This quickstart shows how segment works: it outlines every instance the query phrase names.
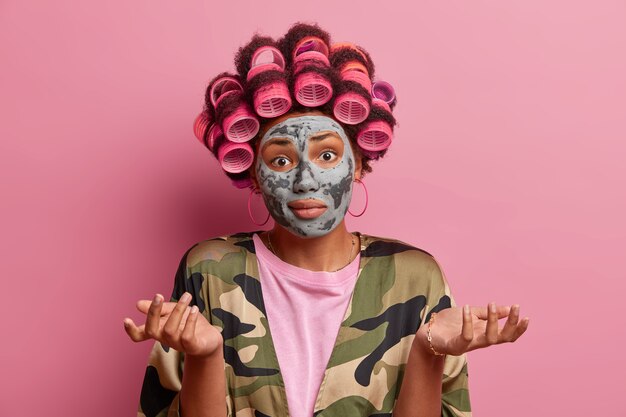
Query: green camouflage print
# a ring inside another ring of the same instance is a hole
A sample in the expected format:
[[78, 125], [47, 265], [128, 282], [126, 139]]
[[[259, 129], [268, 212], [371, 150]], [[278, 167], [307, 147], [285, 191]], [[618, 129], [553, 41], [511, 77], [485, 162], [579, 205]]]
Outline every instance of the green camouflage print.
[[[358, 278], [340, 329], [316, 399], [314, 417], [390, 417], [399, 392], [411, 345], [419, 327], [428, 321], [432, 313], [454, 305], [445, 277], [433, 256], [422, 250], [397, 240], [356, 233], [361, 239], [361, 255]], [[285, 391], [265, 312], [257, 263], [252, 237], [255, 231], [203, 241], [190, 248], [183, 257], [176, 275], [171, 301], [177, 301], [186, 290], [193, 295], [192, 302], [211, 323], [221, 329], [224, 340], [225, 373], [227, 381], [226, 403], [229, 417], [255, 416], [285, 417], [289, 415]], [[181, 388], [184, 355], [157, 342], [151, 352], [141, 392], [139, 416], [178, 416], [178, 393]], [[447, 355], [445, 360], [442, 390], [442, 416], [471, 417], [466, 356]]]

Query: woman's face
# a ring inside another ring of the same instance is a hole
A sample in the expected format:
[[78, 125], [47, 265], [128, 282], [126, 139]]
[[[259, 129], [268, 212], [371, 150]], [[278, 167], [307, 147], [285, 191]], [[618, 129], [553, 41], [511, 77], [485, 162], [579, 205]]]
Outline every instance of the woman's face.
[[255, 166], [255, 174], [266, 205], [275, 221], [296, 235], [303, 237], [318, 237], [329, 233], [343, 220], [351, 199], [353, 178], [355, 170], [355, 159], [349, 140], [342, 127], [333, 119], [324, 115], [312, 114], [304, 114], [283, 119], [269, 128], [264, 134], [259, 143], [259, 151]]

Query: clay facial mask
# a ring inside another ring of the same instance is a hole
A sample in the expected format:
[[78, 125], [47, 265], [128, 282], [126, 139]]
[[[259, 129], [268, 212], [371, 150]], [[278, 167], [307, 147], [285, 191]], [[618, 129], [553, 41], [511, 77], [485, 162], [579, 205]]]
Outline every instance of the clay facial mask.
[[255, 167], [257, 177], [265, 203], [275, 221], [296, 235], [303, 237], [317, 237], [327, 234], [340, 224], [346, 213], [351, 199], [355, 159], [347, 136], [340, 124], [327, 116], [312, 115], [289, 118], [271, 127], [262, 138], [259, 147], [259, 154]]

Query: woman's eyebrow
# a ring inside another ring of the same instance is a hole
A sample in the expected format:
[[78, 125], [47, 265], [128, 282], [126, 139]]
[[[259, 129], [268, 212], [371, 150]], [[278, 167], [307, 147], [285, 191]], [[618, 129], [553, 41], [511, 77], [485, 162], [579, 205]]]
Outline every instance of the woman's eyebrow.
[[290, 140], [285, 138], [271, 138], [266, 144], [266, 146], [273, 145], [287, 145], [292, 144], [294, 143]]
[[333, 137], [337, 138], [338, 136], [336, 133], [332, 132], [326, 132], [328, 133], [324, 133], [310, 137], [309, 140], [315, 142], [320, 141], [328, 137]]
[[264, 151], [272, 147], [293, 147], [295, 146], [292, 140], [285, 138], [272, 138], [266, 142], [262, 147], [262, 151]]

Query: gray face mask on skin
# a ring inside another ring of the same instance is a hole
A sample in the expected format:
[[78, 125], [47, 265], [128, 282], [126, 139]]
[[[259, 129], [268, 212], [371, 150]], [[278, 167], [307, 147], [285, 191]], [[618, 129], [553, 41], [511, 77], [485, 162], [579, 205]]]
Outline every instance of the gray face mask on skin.
[[[261, 139], [259, 149], [262, 150], [265, 144], [272, 138], [288, 139], [292, 142], [298, 157], [298, 163], [287, 171], [279, 172], [267, 165], [262, 156], [258, 155], [255, 167], [256, 174], [266, 206], [276, 222], [294, 234], [306, 238], [322, 236], [332, 231], [343, 219], [348, 209], [351, 199], [355, 160], [349, 140], [342, 127], [333, 118], [317, 115], [311, 115], [289, 118], [271, 127]], [[309, 138], [323, 131], [333, 131], [340, 137], [344, 144], [343, 154], [338, 162], [330, 168], [324, 168], [309, 159]], [[322, 201], [328, 208], [316, 218], [304, 219], [297, 217], [288, 205], [291, 201], [313, 199]]]

